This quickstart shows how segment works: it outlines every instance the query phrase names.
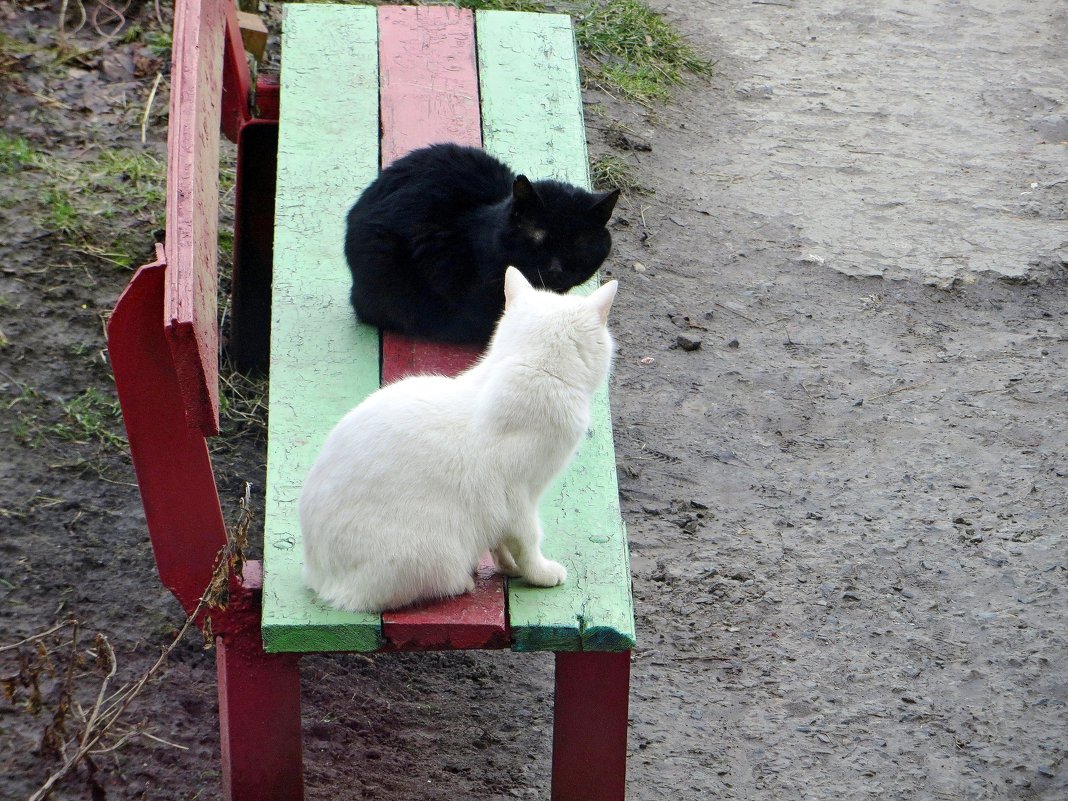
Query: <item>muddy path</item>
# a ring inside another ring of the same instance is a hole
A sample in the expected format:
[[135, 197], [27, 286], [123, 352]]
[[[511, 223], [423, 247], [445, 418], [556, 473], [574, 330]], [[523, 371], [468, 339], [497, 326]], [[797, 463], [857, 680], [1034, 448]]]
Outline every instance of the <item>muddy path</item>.
[[[1064, 77], [1068, 12], [1053, 0], [1012, 7], [996, 2], [761, 3], [731, 2], [653, 3], [718, 65], [715, 78], [680, 91], [676, 103], [651, 110], [587, 92], [590, 152], [623, 157], [649, 192], [621, 200], [610, 270], [622, 283], [613, 324], [619, 349], [611, 388], [621, 493], [631, 544], [639, 644], [633, 659], [630, 799], [1064, 799], [1068, 677], [1065, 519], [1068, 515], [1066, 438], [1068, 111]], [[115, 216], [106, 242], [97, 223], [77, 240], [55, 197], [63, 174], [54, 167], [3, 171], [0, 215], [0, 478], [0, 623], [7, 643], [71, 614], [110, 636], [124, 682], [146, 669], [179, 622], [177, 606], [158, 585], [128, 458], [105, 434], [119, 434], [99, 322], [138, 262], [145, 260], [155, 222], [150, 211]], [[303, 664], [307, 797], [335, 798], [339, 786], [356, 798], [548, 798], [552, 658], [501, 653], [307, 658]], [[55, 71], [40, 54], [21, 55], [0, 77], [3, 131], [103, 175], [101, 149], [160, 156], [167, 120], [155, 112], [142, 147], [139, 124], [156, 72], [150, 35], [162, 28], [145, 5], [140, 37]], [[99, 760], [96, 780], [110, 798], [219, 798], [214, 658], [190, 636], [134, 708], [131, 719], [173, 746], [139, 736]], [[0, 797], [26, 797], [57, 764], [39, 748], [43, 719], [0, 701]], [[262, 482], [261, 413], [252, 401], [239, 409], [215, 455], [224, 502], [235, 504], [246, 481]], [[33, 30], [46, 46], [55, 11], [22, 3], [0, 13], [5, 35]], [[92, 191], [128, 203], [138, 171], [129, 166], [123, 186]], [[91, 798], [84, 772], [63, 786], [56, 799]], [[91, 699], [96, 683], [87, 666], [83, 694]]]

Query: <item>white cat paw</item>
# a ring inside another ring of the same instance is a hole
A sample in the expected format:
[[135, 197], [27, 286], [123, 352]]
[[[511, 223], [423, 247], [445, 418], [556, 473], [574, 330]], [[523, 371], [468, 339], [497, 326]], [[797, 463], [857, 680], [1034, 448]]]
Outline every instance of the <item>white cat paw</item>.
[[466, 583], [464, 592], [469, 593], [473, 592], [475, 588], [475, 583], [474, 578], [469, 576]]
[[543, 587], [553, 587], [565, 583], [567, 576], [567, 569], [562, 565], [553, 561], [544, 561], [536, 570], [528, 572], [525, 576], [526, 581], [531, 585]]

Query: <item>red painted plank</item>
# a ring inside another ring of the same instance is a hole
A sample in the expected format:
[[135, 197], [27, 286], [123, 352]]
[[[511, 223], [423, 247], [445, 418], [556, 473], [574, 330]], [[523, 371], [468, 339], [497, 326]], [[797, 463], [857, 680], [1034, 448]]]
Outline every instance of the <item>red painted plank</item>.
[[630, 662], [631, 653], [627, 651], [618, 653], [558, 652], [556, 656], [552, 782], [551, 801], [625, 801]]
[[412, 150], [438, 142], [453, 142], [481, 147], [481, 128], [473, 15], [470, 10], [447, 7], [413, 7], [383, 6], [378, 10], [382, 141], [382, 167]]
[[[436, 142], [450, 141], [481, 147], [481, 129], [473, 14], [468, 10], [437, 6], [433, 7], [379, 7], [378, 14], [383, 167], [412, 150]], [[474, 592], [466, 595], [383, 615], [383, 634], [393, 649], [443, 649], [507, 647], [509, 642], [505, 611], [504, 578], [494, 572], [488, 554], [481, 563]], [[480, 350], [415, 340], [384, 332], [382, 380], [386, 384], [414, 373], [458, 374], [478, 358]]]
[[163, 584], [176, 596], [188, 614], [194, 609], [211, 578], [215, 556], [226, 541], [224, 523], [204, 436], [186, 424], [185, 408], [161, 322], [167, 266], [161, 245], [157, 245], [157, 262], [139, 269], [120, 298], [107, 325], [109, 353], [158, 571]]
[[482, 351], [481, 347], [470, 345], [452, 345], [415, 339], [390, 332], [383, 332], [382, 372], [381, 381], [385, 385], [410, 375], [428, 374], [455, 375], [470, 367], [481, 355]]
[[167, 335], [190, 427], [209, 435], [218, 433], [218, 331], [216, 313], [218, 190], [218, 159], [225, 23], [224, 0], [187, 0], [176, 5], [169, 126], [166, 231], [167, 276], [164, 315]]
[[237, 143], [240, 129], [250, 118], [250, 102], [252, 83], [242, 37], [236, 3], [227, 0], [222, 3], [225, 15], [225, 40], [221, 103], [221, 128], [230, 141]]
[[496, 573], [491, 557], [486, 554], [479, 566], [475, 581], [475, 589], [469, 594], [415, 606], [383, 615], [383, 635], [389, 644], [384, 650], [445, 650], [507, 648], [510, 644], [505, 622], [505, 592], [502, 577]]

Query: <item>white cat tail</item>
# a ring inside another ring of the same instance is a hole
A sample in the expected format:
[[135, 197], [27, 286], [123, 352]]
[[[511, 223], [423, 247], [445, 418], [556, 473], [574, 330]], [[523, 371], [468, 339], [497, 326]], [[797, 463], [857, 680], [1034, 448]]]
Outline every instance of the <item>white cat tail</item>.
[[522, 273], [522, 272], [513, 266], [506, 267], [504, 284], [505, 304], [506, 308], [524, 293], [534, 291], [533, 287]]
[[618, 280], [612, 280], [597, 289], [587, 297], [587, 304], [597, 312], [602, 325], [606, 324], [609, 312], [614, 301], [618, 287]]

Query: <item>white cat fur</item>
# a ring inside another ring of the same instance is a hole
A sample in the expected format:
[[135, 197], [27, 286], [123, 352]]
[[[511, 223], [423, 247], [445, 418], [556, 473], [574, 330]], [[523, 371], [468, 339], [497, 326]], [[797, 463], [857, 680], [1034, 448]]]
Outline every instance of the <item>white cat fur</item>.
[[351, 611], [380, 612], [424, 599], [457, 595], [473, 588], [473, 574], [482, 553], [490, 549], [499, 571], [550, 588], [566, 581], [565, 567], [541, 555], [542, 530], [537, 513], [538, 502], [554, 477], [569, 463], [587, 429], [591, 396], [608, 375], [613, 347], [606, 323], [618, 282], [609, 282], [585, 298], [534, 290], [518, 270], [509, 267], [505, 279], [506, 308], [484, 358], [457, 377], [414, 376], [380, 389], [346, 415], [329, 435], [298, 499], [307, 584], [332, 606]]

